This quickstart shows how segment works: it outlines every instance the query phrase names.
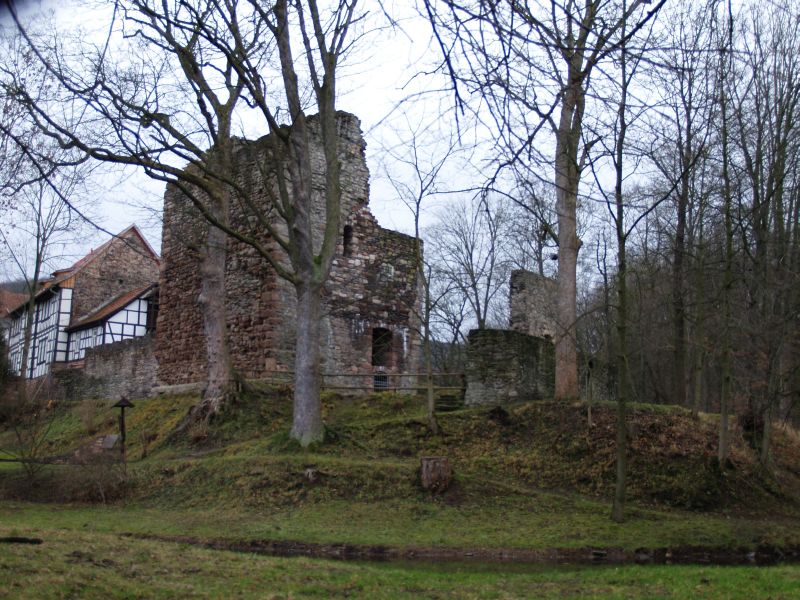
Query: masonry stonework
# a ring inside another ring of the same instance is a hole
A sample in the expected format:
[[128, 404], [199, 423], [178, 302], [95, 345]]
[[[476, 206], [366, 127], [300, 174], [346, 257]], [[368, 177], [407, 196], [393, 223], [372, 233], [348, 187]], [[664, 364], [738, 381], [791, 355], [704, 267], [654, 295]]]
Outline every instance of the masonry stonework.
[[159, 277], [159, 263], [138, 233], [131, 229], [121, 236], [110, 241], [108, 247], [103, 249], [103, 253], [76, 272], [74, 281], [71, 311], [71, 321], [80, 318], [88, 314], [112, 298], [128, 291], [158, 281]]
[[529, 271], [521, 270], [514, 270], [511, 275], [510, 284], [510, 329], [533, 336], [555, 338], [557, 320], [555, 312], [556, 281]]
[[[418, 313], [419, 289], [413, 238], [381, 228], [368, 208], [369, 176], [365, 159], [365, 145], [357, 117], [339, 112], [339, 151], [341, 163], [342, 210], [339, 241], [330, 277], [325, 288], [322, 327], [323, 372], [339, 375], [339, 379], [326, 377], [326, 384], [353, 385], [355, 381], [344, 374], [383, 372], [391, 374], [417, 372], [419, 359]], [[202, 314], [197, 302], [200, 290], [199, 253], [207, 227], [180, 190], [170, 185], [165, 195], [159, 311], [156, 345], [159, 382], [168, 386], [202, 381], [205, 377], [206, 361]], [[235, 369], [246, 379], [266, 378], [294, 369], [296, 291], [250, 246], [229, 238], [226, 271], [226, 306], [230, 349]], [[264, 174], [271, 166], [269, 136], [256, 141], [240, 140], [235, 162], [237, 183], [251, 190], [261, 190], [254, 195], [262, 208], [268, 208], [275, 188]], [[312, 139], [313, 190], [315, 202], [311, 218], [319, 240], [324, 226], [324, 162], [317, 122], [311, 117], [308, 125]], [[260, 244], [276, 251], [276, 242], [241, 209], [241, 203], [231, 202], [230, 221], [239, 230], [251, 227]], [[376, 357], [374, 342], [382, 344]]]
[[79, 368], [67, 367], [55, 370], [53, 374], [63, 396], [67, 401], [77, 401], [93, 398], [99, 398], [117, 401], [124, 396], [130, 399], [149, 397], [156, 382], [157, 366], [154, 351], [154, 341], [151, 335], [139, 337], [87, 349], [86, 354]]
[[157, 364], [155, 357], [153, 336], [145, 336], [87, 349], [84, 361], [84, 371], [87, 376], [104, 382], [105, 393], [103, 397], [116, 400], [124, 396], [128, 398], [139, 398], [149, 396], [152, 388], [156, 384]]
[[554, 389], [554, 347], [550, 340], [515, 331], [490, 329], [471, 330], [468, 336], [465, 405], [500, 404], [511, 401], [536, 400], [552, 396]]

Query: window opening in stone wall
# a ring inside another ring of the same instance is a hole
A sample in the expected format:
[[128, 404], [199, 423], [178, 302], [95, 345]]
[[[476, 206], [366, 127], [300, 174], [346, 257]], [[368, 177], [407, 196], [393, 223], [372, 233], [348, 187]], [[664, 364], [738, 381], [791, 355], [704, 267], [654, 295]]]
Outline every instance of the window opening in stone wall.
[[392, 332], [388, 329], [384, 328], [374, 328], [372, 332], [372, 366], [381, 367], [386, 367], [390, 366], [392, 336]]
[[373, 377], [373, 391], [384, 391], [389, 389], [389, 378], [388, 374], [384, 373], [376, 373]]
[[352, 256], [353, 231], [353, 227], [350, 225], [345, 225], [343, 232], [343, 255], [347, 257]]
[[394, 277], [395, 269], [394, 271], [394, 266], [388, 263], [383, 263], [379, 266], [378, 277], [378, 281], [383, 283], [387, 283], [391, 281]]

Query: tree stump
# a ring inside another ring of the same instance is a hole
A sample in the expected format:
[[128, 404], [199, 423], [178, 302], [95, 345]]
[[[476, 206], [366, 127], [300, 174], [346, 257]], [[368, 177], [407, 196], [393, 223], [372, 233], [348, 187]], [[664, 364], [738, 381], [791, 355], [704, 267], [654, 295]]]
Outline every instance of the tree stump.
[[448, 457], [436, 456], [420, 457], [420, 478], [423, 489], [436, 493], [444, 492], [450, 485], [452, 478], [452, 467]]

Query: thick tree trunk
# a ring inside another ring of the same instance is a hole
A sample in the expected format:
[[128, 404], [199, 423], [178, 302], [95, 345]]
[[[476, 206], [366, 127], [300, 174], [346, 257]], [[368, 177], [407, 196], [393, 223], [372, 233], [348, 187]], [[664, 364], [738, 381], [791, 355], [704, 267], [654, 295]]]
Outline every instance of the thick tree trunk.
[[321, 384], [320, 357], [321, 287], [302, 282], [296, 285], [297, 301], [297, 319], [295, 369], [295, 383], [292, 430], [291, 437], [296, 440], [304, 447], [323, 441], [325, 432], [321, 414], [320, 391]]
[[[576, 326], [577, 314], [577, 296], [576, 275], [579, 244], [576, 232], [575, 195], [568, 199], [562, 199], [559, 203], [559, 265], [558, 269], [556, 311], [559, 329], [556, 339], [555, 348], [555, 398], [560, 400], [577, 398], [579, 394], [577, 362]], [[568, 195], [565, 193], [559, 193], [559, 197]]]
[[[581, 243], [577, 235], [577, 198], [580, 174], [577, 156], [583, 113], [584, 93], [578, 78], [565, 93], [557, 135], [555, 163], [556, 205], [558, 220], [558, 241], [559, 245], [556, 310], [558, 329], [555, 342], [555, 398], [563, 400], [579, 397], [576, 332], [577, 310], [577, 291], [576, 278], [578, 253]], [[580, 69], [579, 63], [572, 67]]]
[[223, 405], [230, 391], [232, 369], [227, 334], [227, 315], [225, 303], [225, 270], [227, 255], [227, 235], [216, 227], [209, 225], [207, 236], [200, 269], [202, 281], [201, 292], [198, 300], [203, 316], [207, 358], [207, 379], [201, 402], [198, 406], [194, 416], [196, 420], [207, 419], [218, 412]]
[[447, 490], [451, 483], [453, 471], [451, 462], [448, 457], [438, 456], [420, 457], [420, 481], [423, 489], [436, 493], [441, 493]]

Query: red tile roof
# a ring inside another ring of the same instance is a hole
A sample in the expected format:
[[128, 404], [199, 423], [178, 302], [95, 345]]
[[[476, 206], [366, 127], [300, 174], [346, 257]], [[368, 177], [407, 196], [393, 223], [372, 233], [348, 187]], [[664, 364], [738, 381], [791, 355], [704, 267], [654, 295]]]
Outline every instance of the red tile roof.
[[123, 308], [132, 301], [154, 288], [158, 284], [150, 284], [127, 292], [113, 299], [93, 312], [78, 320], [64, 330], [70, 332], [85, 328], [99, 323], [105, 320]]
[[[37, 297], [46, 291], [69, 279], [97, 258], [106, 252], [113, 242], [117, 239], [124, 238], [127, 234], [132, 233], [138, 237], [146, 249], [152, 256], [157, 263], [160, 263], [160, 258], [135, 224], [130, 226], [95, 249], [91, 251], [68, 268], [55, 271], [50, 279], [41, 282], [41, 289], [36, 293]], [[9, 314], [22, 308], [27, 299], [25, 299], [7, 310]]]
[[0, 289], [0, 318], [6, 317], [11, 311], [13, 309], [26, 302], [28, 298], [28, 294], [12, 292], [2, 289]]

